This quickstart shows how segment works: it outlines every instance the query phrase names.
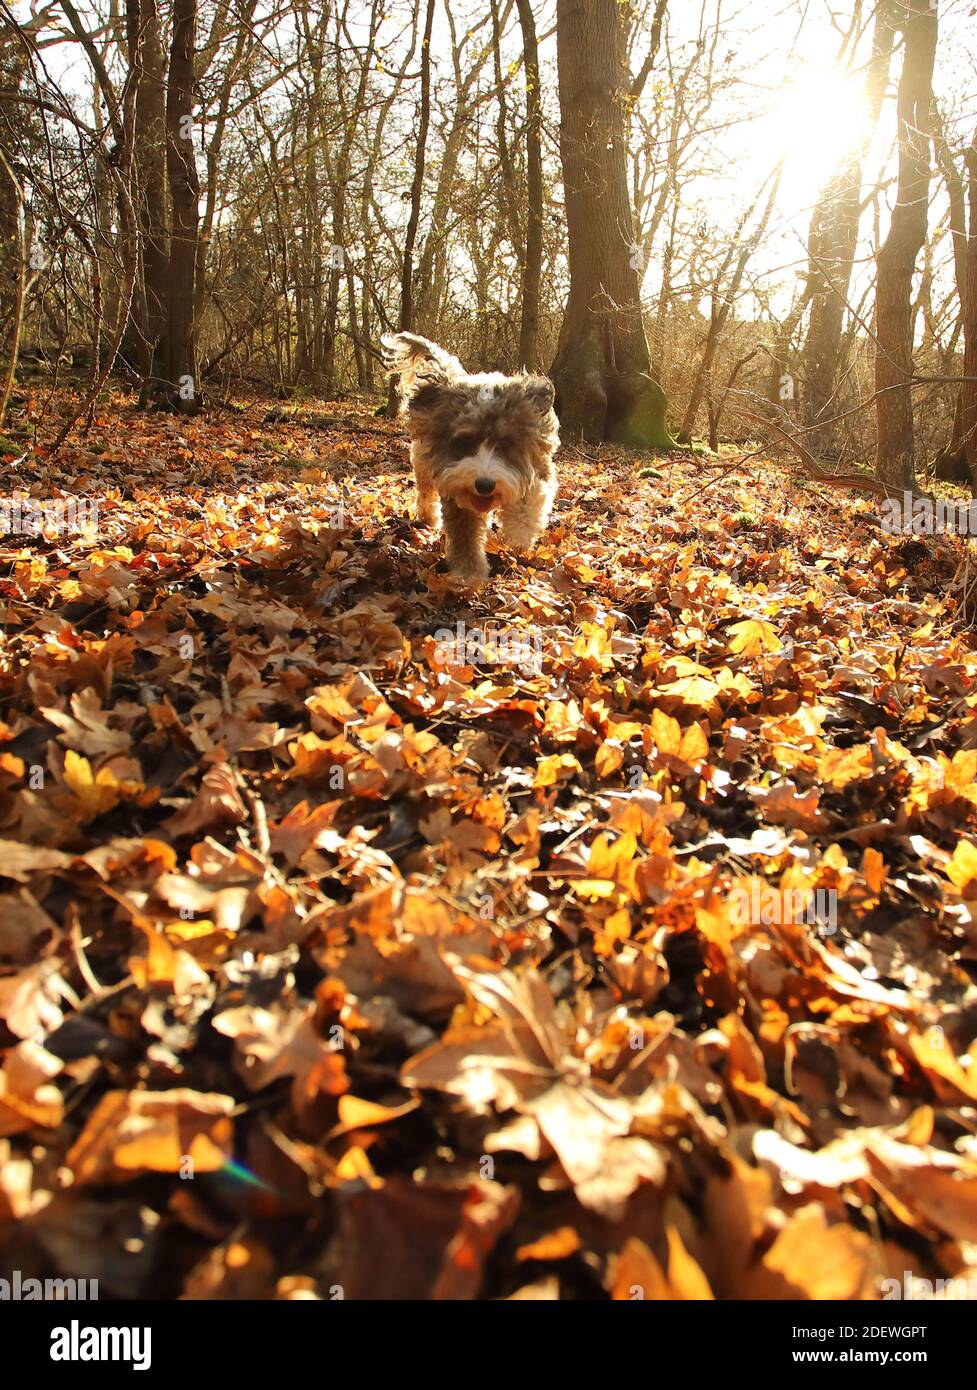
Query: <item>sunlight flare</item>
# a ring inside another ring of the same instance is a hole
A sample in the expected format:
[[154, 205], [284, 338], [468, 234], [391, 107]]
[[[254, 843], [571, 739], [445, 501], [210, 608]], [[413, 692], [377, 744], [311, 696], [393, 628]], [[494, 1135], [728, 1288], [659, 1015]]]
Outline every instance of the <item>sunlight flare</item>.
[[806, 199], [813, 199], [848, 154], [854, 151], [866, 132], [868, 121], [868, 109], [860, 80], [835, 68], [807, 71], [786, 85], [773, 104], [770, 118], [778, 151], [786, 155], [784, 186], [790, 193]]

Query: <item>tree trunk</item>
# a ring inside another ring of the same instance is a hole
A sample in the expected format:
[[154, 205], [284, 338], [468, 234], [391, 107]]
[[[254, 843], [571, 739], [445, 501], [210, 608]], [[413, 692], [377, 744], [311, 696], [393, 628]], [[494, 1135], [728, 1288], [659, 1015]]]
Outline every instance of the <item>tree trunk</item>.
[[131, 68], [137, 80], [134, 131], [134, 175], [142, 262], [141, 289], [137, 295], [123, 351], [137, 365], [143, 378], [142, 401], [160, 390], [167, 363], [167, 297], [170, 286], [166, 188], [167, 159], [164, 62], [159, 13], [156, 0], [126, 0], [127, 43]]
[[232, 56], [223, 79], [212, 133], [206, 152], [206, 190], [203, 215], [199, 230], [196, 258], [194, 315], [198, 322], [202, 317], [206, 303], [207, 289], [205, 273], [208, 251], [213, 233], [221, 170], [221, 160], [232, 95], [237, 78], [253, 43], [253, 20], [258, 0], [244, 0], [237, 17], [239, 27]]
[[[23, 190], [11, 165], [0, 146], [0, 175], [12, 188], [14, 211], [12, 220], [15, 228], [11, 246], [0, 242], [0, 264], [7, 260], [12, 270], [15, 265], [12, 296], [8, 291], [5, 299], [10, 299], [10, 313], [0, 320], [0, 358], [6, 356], [2, 381], [0, 381], [0, 429], [4, 423], [14, 384], [23, 320], [28, 270], [28, 252], [26, 240]], [[6, 310], [7, 304], [0, 300]]]
[[[867, 113], [865, 129], [855, 148], [822, 192], [812, 218], [809, 239], [809, 267], [808, 292], [813, 300], [804, 351], [803, 379], [805, 384], [803, 417], [808, 425], [830, 416], [840, 363], [843, 327], [853, 272], [862, 207], [861, 192], [865, 157], [880, 116], [889, 75], [894, 38], [892, 0], [881, 0], [877, 8], [871, 61], [868, 68], [864, 88]], [[830, 429], [813, 433], [811, 446], [815, 453], [824, 453], [830, 442]]]
[[[23, 189], [14, 167], [17, 163], [17, 135], [24, 132], [26, 122], [13, 101], [0, 94], [0, 367], [4, 380], [1, 387], [0, 423], [14, 383], [22, 326], [27, 283], [29, 250]], [[4, 35], [0, 42], [0, 86], [15, 93], [26, 80], [27, 72], [25, 53], [20, 44]]]
[[557, 406], [565, 436], [642, 447], [670, 448], [674, 443], [666, 427], [664, 391], [650, 376], [649, 348], [642, 319], [633, 216], [628, 189], [624, 112], [627, 89], [620, 10], [617, 0], [557, 0], [557, 43], [561, 117], [560, 144], [564, 179], [569, 247], [570, 293], [552, 374], [557, 390]]
[[530, 0], [516, 0], [522, 34], [527, 110], [527, 224], [526, 251], [523, 269], [518, 365], [533, 372], [539, 368], [538, 345], [543, 242], [543, 208], [542, 113], [537, 34]]
[[174, 0], [173, 25], [166, 101], [167, 165], [172, 211], [172, 225], [169, 266], [167, 356], [164, 385], [176, 408], [189, 413], [199, 407], [199, 384], [196, 365], [195, 297], [194, 293], [199, 214], [199, 187], [193, 140], [192, 115], [195, 34], [197, 15], [196, 0]]
[[[401, 272], [401, 296], [399, 322], [399, 331], [411, 331], [414, 319], [414, 252], [418, 228], [425, 167], [425, 150], [430, 120], [431, 55], [430, 48], [436, 0], [427, 0], [427, 5], [421, 53], [421, 87], [417, 150], [410, 199], [410, 213], [406, 232]], [[398, 396], [395, 381], [391, 379], [388, 397], [387, 412], [392, 418], [398, 411]]]
[[969, 224], [966, 252], [966, 294], [964, 300], [964, 333], [965, 337], [964, 374], [969, 379], [961, 385], [960, 405], [962, 433], [973, 491], [977, 494], [977, 135], [967, 153]]
[[[452, 119], [443, 143], [433, 197], [429, 202], [426, 220], [427, 229], [414, 281], [415, 294], [413, 328], [423, 333], [436, 333], [443, 303], [450, 251], [450, 225], [457, 169], [470, 133], [472, 116], [480, 98], [473, 100], [472, 92], [478, 89], [489, 46], [477, 47], [474, 53], [463, 52], [464, 44], [459, 44], [448, 10], [455, 84], [452, 102]], [[508, 2], [504, 7], [504, 16], [508, 15]]]
[[913, 399], [909, 383], [913, 369], [911, 289], [917, 258], [926, 238], [928, 217], [930, 113], [933, 73], [938, 31], [937, 13], [926, 0], [913, 0], [901, 6], [898, 21], [905, 35], [903, 67], [898, 89], [899, 161], [897, 197], [887, 237], [879, 252], [876, 298], [876, 332], [877, 448], [876, 471], [879, 480], [904, 490], [915, 487]]
[[[968, 278], [968, 203], [967, 170], [958, 168], [938, 112], [934, 142], [938, 161], [946, 186], [949, 205], [948, 229], [952, 245], [955, 277], [959, 303], [959, 316], [945, 356], [943, 371], [948, 377], [954, 373], [955, 343], [961, 335], [966, 346], [967, 309], [969, 293]], [[934, 461], [934, 472], [937, 479], [970, 482], [963, 421], [963, 389], [959, 389], [955, 396], [952, 426], [948, 443], [938, 451]]]
[[430, 120], [431, 57], [430, 48], [435, 6], [435, 0], [428, 0], [422, 44], [420, 115], [417, 139], [417, 153], [411, 191], [409, 219], [405, 237], [401, 282], [400, 331], [409, 331], [413, 324], [413, 259], [419, 221], [425, 166], [425, 153]]

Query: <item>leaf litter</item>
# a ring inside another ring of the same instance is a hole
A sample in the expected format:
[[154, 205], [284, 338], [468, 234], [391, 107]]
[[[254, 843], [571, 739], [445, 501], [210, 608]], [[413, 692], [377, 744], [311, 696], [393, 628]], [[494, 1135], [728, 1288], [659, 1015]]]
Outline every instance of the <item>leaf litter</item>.
[[97, 1277], [104, 1296], [449, 1298], [876, 1299], [888, 1280], [977, 1278], [977, 650], [950, 583], [962, 542], [885, 535], [871, 506], [797, 489], [773, 462], [704, 479], [702, 462], [679, 452], [639, 481], [635, 459], [611, 450], [564, 449], [553, 524], [528, 560], [490, 542], [494, 577], [483, 591], [460, 590], [445, 572], [438, 542], [411, 522], [412, 484], [399, 428], [367, 415], [311, 433], [297, 415], [270, 429], [256, 411], [189, 421], [139, 414], [116, 396], [54, 461], [38, 447], [2, 464], [8, 494], [97, 500], [97, 527], [4, 538], [0, 812], [0, 1264], [29, 1276]]

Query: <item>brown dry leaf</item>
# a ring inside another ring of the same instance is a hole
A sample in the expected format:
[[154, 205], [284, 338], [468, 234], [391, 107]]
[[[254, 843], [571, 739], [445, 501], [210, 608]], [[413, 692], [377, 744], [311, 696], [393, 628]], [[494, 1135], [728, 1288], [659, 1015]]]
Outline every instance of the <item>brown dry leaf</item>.
[[161, 874], [154, 886], [155, 894], [170, 907], [180, 910], [185, 919], [202, 914], [212, 919], [220, 931], [232, 933], [240, 929], [252, 892], [252, 887], [230, 886], [213, 890], [200, 879], [180, 874]]
[[652, 711], [651, 726], [652, 741], [659, 755], [671, 757], [686, 765], [691, 766], [707, 758], [709, 751], [708, 737], [699, 723], [693, 723], [683, 730], [678, 721], [657, 708]]
[[694, 713], [703, 713], [711, 717], [719, 715], [720, 711], [718, 700], [720, 689], [719, 685], [709, 677], [696, 674], [683, 677], [661, 686], [659, 690], [660, 694], [676, 702], [682, 707]]
[[821, 1206], [813, 1203], [797, 1212], [763, 1257], [760, 1265], [746, 1275], [741, 1290], [741, 1297], [761, 1299], [798, 1298], [847, 1301], [872, 1298], [880, 1267], [872, 1240], [866, 1235], [845, 1224], [830, 1225]]
[[709, 1283], [700, 1267], [687, 1250], [676, 1227], [670, 1225], [666, 1231], [668, 1246], [668, 1279], [678, 1298], [691, 1301], [710, 1301], [714, 1298]]
[[873, 1165], [874, 1182], [884, 1201], [900, 1215], [916, 1213], [923, 1226], [944, 1233], [952, 1239], [970, 1242], [977, 1240], [977, 1158], [960, 1156], [926, 1146], [902, 1143], [882, 1133], [870, 1132], [866, 1137]]
[[709, 1173], [703, 1197], [703, 1239], [706, 1255], [705, 1266], [711, 1285], [721, 1297], [741, 1298], [741, 1282], [754, 1262], [756, 1250], [767, 1228], [768, 1215], [774, 1210], [773, 1184], [766, 1172], [751, 1166], [733, 1153], [725, 1156], [726, 1171]]
[[141, 782], [125, 778], [121, 780], [108, 763], [95, 770], [88, 759], [70, 749], [65, 752], [63, 777], [65, 785], [71, 793], [71, 798], [64, 798], [64, 803], [71, 813], [77, 814], [82, 821], [86, 821], [113, 809], [124, 798], [136, 795], [143, 790]]
[[9, 840], [0, 840], [0, 875], [22, 883], [28, 883], [33, 874], [68, 868], [72, 862], [72, 857], [58, 850], [25, 844]]
[[634, 1115], [631, 1103], [597, 1082], [587, 1080], [586, 1068], [568, 1051], [549, 990], [533, 971], [517, 976], [505, 970], [492, 974], [470, 970], [451, 956], [451, 969], [475, 1000], [494, 1013], [499, 1023], [480, 1028], [449, 1029], [441, 1041], [406, 1063], [401, 1074], [404, 1085], [445, 1090], [464, 1098], [470, 1108], [479, 1113], [492, 1104], [499, 1112], [514, 1109], [534, 1119], [584, 1205], [612, 1216], [620, 1213], [630, 1195], [643, 1180], [660, 1186], [667, 1170], [660, 1149], [643, 1138], [629, 1135]]
[[[938, 1098], [952, 1105], [977, 1101], [977, 1066], [972, 1066], [966, 1071], [955, 1056], [943, 1029], [932, 1029], [922, 1033], [915, 1031], [910, 1032], [906, 1041], [911, 1054], [931, 1083]], [[966, 1060], [972, 1064], [975, 1058], [968, 1056]]]
[[781, 639], [776, 629], [770, 623], [760, 619], [747, 619], [731, 625], [729, 631], [732, 638], [729, 644], [729, 651], [734, 654], [750, 657], [762, 656], [766, 653], [778, 653], [782, 647]]
[[250, 1091], [257, 1091], [283, 1077], [293, 1077], [292, 1091], [293, 1103], [301, 1113], [320, 1095], [339, 1096], [349, 1088], [342, 1052], [321, 1037], [315, 1027], [315, 1005], [287, 1007], [280, 1002], [271, 1008], [244, 1006], [224, 1011], [213, 1018], [213, 1027], [220, 1033], [235, 1040], [235, 1067]]
[[0, 965], [24, 965], [37, 957], [39, 940], [43, 937], [57, 938], [60, 934], [57, 924], [40, 906], [34, 896], [26, 889], [21, 889], [19, 893], [0, 895]]
[[55, 1128], [61, 1124], [64, 1114], [64, 1104], [60, 1089], [51, 1082], [63, 1070], [63, 1062], [36, 1042], [26, 1041], [6, 1053], [0, 1075], [0, 1137], [5, 1137], [37, 1127]]
[[346, 1299], [469, 1299], [478, 1295], [485, 1258], [515, 1217], [519, 1198], [513, 1190], [482, 1179], [465, 1184], [411, 1182], [398, 1176], [372, 1189], [341, 1198], [340, 1225], [343, 1241], [343, 1260], [335, 1275]]
[[883, 856], [876, 850], [870, 847], [865, 850], [862, 865], [862, 872], [865, 879], [872, 892], [881, 895], [888, 877], [888, 871]]
[[640, 1239], [632, 1237], [612, 1261], [609, 1270], [609, 1288], [614, 1301], [707, 1301], [713, 1298], [712, 1292], [702, 1270], [689, 1254], [676, 1228], [669, 1225], [666, 1232], [667, 1250], [667, 1274], [649, 1248]]
[[675, 1295], [659, 1262], [649, 1248], [638, 1238], [632, 1237], [612, 1260], [609, 1269], [609, 1290], [614, 1301], [672, 1301]]
[[623, 748], [620, 744], [610, 740], [606, 740], [600, 745], [595, 756], [595, 770], [599, 778], [606, 779], [612, 777], [623, 765], [625, 756]]
[[58, 971], [56, 961], [49, 959], [27, 967], [10, 976], [0, 978], [0, 1018], [15, 1036], [22, 1039], [35, 1038], [51, 1033], [61, 1024], [63, 1018], [62, 1005], [67, 992], [65, 984]]
[[147, 1173], [215, 1172], [232, 1159], [233, 1127], [231, 1116], [235, 1103], [231, 1096], [177, 1088], [167, 1091], [112, 1091], [103, 1096], [67, 1155], [66, 1162], [79, 1185], [125, 1181]]
[[318, 843], [319, 839], [332, 825], [341, 804], [337, 801], [327, 802], [311, 809], [306, 801], [297, 804], [279, 823], [269, 825], [270, 847], [273, 853], [283, 855], [287, 865], [291, 866], [299, 863], [306, 851]]
[[172, 836], [193, 835], [205, 830], [242, 824], [247, 818], [248, 814], [239, 792], [233, 770], [227, 764], [218, 764], [204, 774], [199, 790], [190, 805], [170, 817], [165, 827]]
[[970, 840], [960, 839], [946, 868], [946, 875], [964, 897], [975, 897], [974, 886], [977, 882], [977, 847]]
[[397, 1106], [384, 1106], [346, 1093], [338, 1098], [339, 1125], [330, 1131], [329, 1138], [334, 1138], [342, 1134], [389, 1123], [410, 1113], [417, 1108], [417, 1101], [411, 1100]]
[[92, 687], [72, 694], [70, 701], [70, 715], [56, 708], [40, 708], [39, 712], [48, 722], [63, 730], [58, 740], [68, 748], [89, 758], [98, 758], [127, 751], [132, 745], [131, 735], [124, 731], [110, 727], [108, 722], [112, 711], [103, 709], [99, 695]]
[[567, 753], [554, 755], [541, 759], [537, 766], [533, 785], [542, 788], [548, 787], [569, 779], [581, 773], [582, 769], [580, 764], [574, 755]]
[[752, 788], [751, 793], [755, 798], [759, 812], [767, 822], [805, 831], [809, 833], [830, 828], [830, 819], [819, 810], [821, 794], [815, 787], [801, 794], [791, 782], [784, 782], [768, 790]]

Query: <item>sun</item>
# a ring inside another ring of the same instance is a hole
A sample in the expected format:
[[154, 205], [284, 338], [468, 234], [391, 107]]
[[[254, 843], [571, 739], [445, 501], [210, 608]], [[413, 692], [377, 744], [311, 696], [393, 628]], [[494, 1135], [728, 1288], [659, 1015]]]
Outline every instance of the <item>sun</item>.
[[836, 69], [809, 70], [786, 85], [774, 102], [770, 115], [778, 150], [785, 158], [783, 186], [786, 193], [808, 199], [815, 196], [848, 154], [855, 150], [867, 131], [868, 111], [861, 81]]

